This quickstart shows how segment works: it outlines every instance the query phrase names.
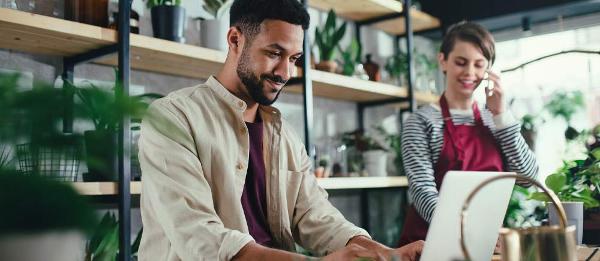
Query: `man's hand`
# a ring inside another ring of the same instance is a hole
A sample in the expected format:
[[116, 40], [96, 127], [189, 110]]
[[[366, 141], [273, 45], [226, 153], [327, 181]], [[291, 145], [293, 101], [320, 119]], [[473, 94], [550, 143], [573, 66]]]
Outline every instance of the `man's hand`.
[[368, 258], [368, 260], [385, 260], [385, 258], [376, 252], [368, 249], [364, 247], [357, 244], [350, 243], [344, 247], [326, 256], [321, 259], [323, 261], [351, 260], [355, 260], [359, 258]]
[[419, 260], [422, 250], [423, 250], [424, 242], [423, 240], [419, 240], [411, 243], [399, 248], [392, 251], [392, 255], [400, 258], [399, 259], [399, 260], [406, 261], [414, 261]]

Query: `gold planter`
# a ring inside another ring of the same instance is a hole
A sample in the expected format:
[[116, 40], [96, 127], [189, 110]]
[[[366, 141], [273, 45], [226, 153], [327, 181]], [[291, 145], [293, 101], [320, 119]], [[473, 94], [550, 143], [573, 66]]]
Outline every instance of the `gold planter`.
[[560, 217], [560, 226], [548, 226], [542, 227], [513, 229], [505, 228], [500, 228], [501, 256], [503, 261], [575, 261], [577, 257], [576, 253], [575, 226], [567, 226], [567, 219], [563, 208], [555, 194], [544, 187], [538, 182], [532, 179], [515, 175], [499, 175], [483, 182], [473, 191], [469, 195], [463, 205], [461, 216], [461, 247], [466, 260], [472, 260], [464, 240], [464, 225], [466, 221], [467, 210], [472, 199], [478, 191], [486, 185], [494, 181], [502, 179], [521, 179], [529, 182], [542, 189], [549, 197], [556, 207]]

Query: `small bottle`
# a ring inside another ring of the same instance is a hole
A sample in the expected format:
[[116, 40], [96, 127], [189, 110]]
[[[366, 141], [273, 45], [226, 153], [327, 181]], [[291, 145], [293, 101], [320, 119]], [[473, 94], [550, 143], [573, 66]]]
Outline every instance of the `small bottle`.
[[373, 62], [371, 58], [372, 58], [372, 54], [367, 54], [366, 57], [366, 61], [367, 62], [363, 63], [363, 67], [369, 77], [369, 80], [374, 81], [379, 81], [381, 80], [381, 76], [380, 69], [379, 65]]

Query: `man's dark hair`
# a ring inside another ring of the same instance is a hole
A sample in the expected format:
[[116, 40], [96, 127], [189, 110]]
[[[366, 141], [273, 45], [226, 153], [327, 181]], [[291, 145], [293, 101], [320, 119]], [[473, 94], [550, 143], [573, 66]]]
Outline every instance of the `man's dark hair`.
[[286, 21], [285, 22], [296, 25], [301, 25], [303, 29], [308, 29], [310, 18], [308, 13], [303, 6], [298, 0], [235, 0], [232, 5], [230, 12], [230, 26], [235, 26], [247, 37], [251, 39], [259, 32], [261, 23], [268, 19]]
[[453, 50], [456, 40], [466, 41], [473, 44], [481, 50], [485, 58], [492, 64], [495, 62], [495, 46], [493, 37], [489, 31], [479, 24], [471, 22], [462, 21], [449, 27], [448, 31], [443, 40], [440, 50], [440, 52], [444, 54], [444, 59], [448, 59], [449, 53]]

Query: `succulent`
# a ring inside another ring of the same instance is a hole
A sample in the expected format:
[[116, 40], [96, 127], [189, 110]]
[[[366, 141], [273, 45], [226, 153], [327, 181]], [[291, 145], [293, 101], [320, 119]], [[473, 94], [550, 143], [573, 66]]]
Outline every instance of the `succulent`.
[[357, 63], [360, 63], [360, 56], [361, 48], [359, 43], [354, 37], [346, 50], [342, 50], [339, 47], [342, 57], [343, 63], [342, 74], [352, 76], [354, 73]]
[[203, 6], [204, 10], [210, 14], [215, 18], [213, 19], [220, 19], [223, 15], [231, 6], [233, 2], [233, 0], [204, 0], [204, 2]]
[[344, 35], [346, 30], [347, 23], [345, 22], [338, 28], [336, 24], [336, 16], [334, 11], [330, 10], [327, 17], [326, 23], [322, 29], [316, 28], [315, 35], [315, 40], [319, 50], [320, 54], [320, 61], [331, 61], [335, 59], [336, 50], [337, 46]]
[[147, 8], [151, 9], [152, 8], [157, 6], [161, 6], [165, 5], [170, 6], [180, 6], [181, 4], [181, 0], [147, 0]]

